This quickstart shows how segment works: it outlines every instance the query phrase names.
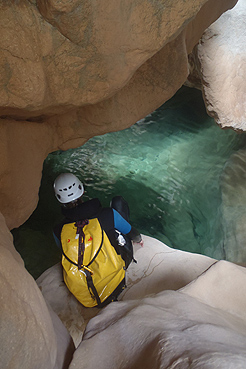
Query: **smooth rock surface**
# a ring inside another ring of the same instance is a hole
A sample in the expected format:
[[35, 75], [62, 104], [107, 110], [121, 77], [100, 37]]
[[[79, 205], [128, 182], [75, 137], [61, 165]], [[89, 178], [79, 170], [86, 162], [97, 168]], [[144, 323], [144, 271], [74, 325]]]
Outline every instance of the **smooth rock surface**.
[[193, 56], [193, 61], [196, 66], [195, 71], [190, 78], [194, 83], [194, 75], [200, 75], [204, 94], [204, 98], [208, 112], [217, 122], [223, 128], [230, 127], [236, 130], [246, 130], [246, 104], [245, 100], [246, 90], [245, 82], [246, 68], [246, 57], [245, 48], [246, 36], [245, 34], [246, 0], [239, 0], [236, 6], [225, 13], [205, 31]]
[[[245, 351], [246, 337], [246, 323], [245, 316], [246, 300], [245, 296], [246, 272], [244, 268], [222, 261], [215, 264], [189, 285], [178, 291], [165, 291], [147, 298], [136, 300], [112, 303], [88, 323], [83, 340], [75, 352], [70, 368], [78, 369], [82, 360], [86, 368], [95, 368], [99, 366], [103, 369], [120, 368], [130, 369], [143, 367], [147, 369], [171, 368], [194, 369], [202, 368], [241, 369], [246, 366], [246, 355]], [[92, 354], [97, 352], [98, 356]]]
[[29, 274], [24, 267], [24, 263], [14, 248], [12, 241], [12, 237], [6, 226], [3, 216], [0, 213], [0, 233], [1, 237], [0, 248], [1, 255], [0, 262], [1, 291], [0, 298], [0, 332], [1, 362], [0, 367], [4, 369], [18, 369], [22, 368], [29, 369], [65, 369], [71, 360], [72, 355], [74, 348], [70, 336], [58, 317], [52, 311], [50, 312], [34, 280]]
[[[138, 299], [158, 293], [165, 290], [176, 290], [183, 287], [202, 273], [215, 262], [215, 260], [202, 255], [188, 253], [170, 248], [161, 242], [153, 238], [143, 235], [144, 247], [134, 244], [134, 254], [138, 264], [132, 262], [127, 271], [126, 276], [127, 289], [119, 296], [119, 300], [128, 301]], [[36, 280], [46, 301], [62, 321], [72, 336], [76, 347], [80, 342], [86, 325], [91, 318], [100, 312], [100, 309], [94, 308], [84, 308], [67, 289], [63, 281], [61, 265], [57, 264], [46, 271]]]
[[[180, 290], [180, 291], [193, 297], [212, 307], [229, 313], [240, 318], [246, 323], [246, 297], [245, 299], [246, 287], [245, 283], [246, 275], [246, 270], [245, 268], [226, 261], [222, 261], [222, 260], [211, 265], [211, 267], [198, 278]], [[243, 330], [245, 335], [245, 328], [243, 324]]]
[[82, 306], [70, 292], [67, 288], [63, 280], [62, 267], [60, 263], [58, 263], [46, 271], [37, 279], [37, 283], [43, 295], [46, 302], [63, 323], [69, 332], [76, 347], [78, 346], [81, 341], [87, 322], [98, 313], [101, 309], [93, 308], [86, 308]]

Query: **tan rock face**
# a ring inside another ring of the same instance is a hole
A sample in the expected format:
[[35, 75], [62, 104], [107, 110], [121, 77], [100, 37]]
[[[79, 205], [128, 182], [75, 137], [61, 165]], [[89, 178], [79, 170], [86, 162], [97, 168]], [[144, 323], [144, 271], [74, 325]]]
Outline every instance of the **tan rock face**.
[[[168, 290], [140, 299], [126, 300], [112, 303], [103, 310], [101, 314], [91, 319], [87, 326], [81, 343], [76, 350], [69, 369], [81, 369], [81, 361], [89, 369], [99, 367], [103, 369], [114, 368], [131, 369], [135, 368], [156, 369], [180, 368], [185, 369], [244, 368], [246, 364], [245, 346], [246, 342], [245, 335], [246, 326], [245, 313], [245, 284], [246, 272], [243, 268], [224, 261], [215, 263], [199, 277], [184, 288], [177, 291]], [[145, 275], [146, 279], [151, 279], [151, 275]], [[108, 348], [110, 346], [110, 359]], [[93, 355], [96, 351], [98, 355]]]
[[[246, 105], [245, 100], [246, 88], [244, 83], [246, 70], [245, 41], [246, 41], [245, 32], [246, 1], [239, 0], [235, 7], [225, 13], [205, 31], [193, 55], [193, 60], [196, 67], [194, 73], [199, 74], [203, 86], [204, 98], [208, 112], [217, 122], [223, 128], [230, 127], [239, 131], [246, 131]], [[192, 72], [191, 79], [195, 76]]]
[[[0, 260], [1, 280], [0, 309], [0, 318], [1, 368], [18, 368], [33, 369], [34, 367], [42, 369], [54, 369], [59, 362], [59, 369], [65, 363], [70, 362], [73, 351], [73, 345], [70, 337], [68, 333], [57, 316], [51, 315], [35, 282], [25, 269], [24, 264], [21, 258], [14, 248], [12, 241], [12, 237], [5, 223], [3, 216], [0, 213], [0, 250], [1, 256]], [[62, 333], [63, 339], [58, 336]]]
[[9, 228], [17, 227], [27, 219], [36, 206], [43, 161], [49, 152], [59, 149], [66, 149], [82, 145], [92, 136], [126, 128], [158, 107], [172, 96], [184, 82], [188, 74], [187, 56], [201, 36], [203, 31], [227, 9], [235, 4], [235, 0], [226, 0], [211, 1], [199, 0], [188, 2], [183, 0], [171, 1], [128, 0], [120, 3], [110, 0], [106, 4], [100, 1], [55, 1], [28, 0], [7, 2], [2, 0], [0, 4], [0, 25], [1, 29], [0, 48], [0, 96], [1, 138], [0, 153], [2, 160], [0, 166], [0, 209], [6, 218]]
[[92, 3], [88, 1], [52, 1], [37, 1], [37, 6], [25, 0], [20, 4], [16, 1], [9, 6], [2, 2], [1, 9], [1, 28], [4, 36], [0, 43], [0, 47], [3, 51], [2, 70], [7, 69], [5, 80], [5, 87], [2, 91], [3, 110], [7, 114], [18, 114], [17, 109], [21, 109], [20, 115], [29, 116], [26, 111], [49, 115], [87, 104], [93, 104], [108, 97], [124, 86], [143, 63], [157, 52], [168, 42], [179, 34], [187, 23], [193, 18], [206, 1], [200, 0], [193, 2], [175, 1], [153, 2], [140, 0], [136, 1], [130, 0], [119, 3], [111, 0], [106, 3], [99, 1]]
[[[70, 336], [54, 311], [48, 308], [34, 280], [26, 271], [22, 260], [14, 248], [8, 228], [17, 227], [29, 217], [37, 204], [43, 161], [50, 152], [59, 149], [67, 149], [81, 145], [92, 136], [126, 128], [155, 109], [171, 97], [184, 82], [188, 74], [187, 56], [198, 41], [204, 30], [226, 10], [235, 4], [236, 0], [199, 0], [191, 1], [151, 0], [103, 1], [71, 0], [34, 0], [10, 1], [0, 0], [0, 158], [0, 212], [0, 252], [1, 287], [0, 296], [0, 339], [2, 352], [1, 365], [5, 368], [65, 369], [69, 366], [74, 348]], [[142, 270], [139, 264], [129, 271], [129, 288], [122, 297], [127, 320], [131, 313], [131, 303], [136, 307], [136, 315], [146, 322], [146, 316], [142, 314], [144, 303], [132, 300], [141, 285], [140, 298], [153, 292], [159, 292], [163, 282], [168, 289], [182, 287], [210, 265], [211, 260], [201, 256], [193, 268], [184, 268], [194, 257], [174, 258], [178, 252], [168, 254], [171, 268], [162, 270], [160, 263], [147, 264], [148, 251], [143, 259], [146, 276], [151, 271], [149, 283], [139, 276]], [[59, 271], [55, 283], [46, 276], [40, 283], [43, 292], [72, 334], [75, 342], [79, 343], [87, 320], [81, 317], [81, 308], [63, 287]], [[147, 306], [153, 305], [154, 315], [162, 303], [161, 318], [164, 309], [174, 311], [173, 307], [186, 305], [187, 309], [179, 309], [177, 319], [178, 323], [190, 313], [190, 317], [197, 325], [193, 312], [199, 311], [199, 321], [203, 321], [203, 313], [207, 317], [207, 311], [199, 302], [192, 303], [192, 297], [170, 292], [158, 300], [147, 301]], [[85, 343], [79, 348], [69, 368], [81, 368], [81, 362], [94, 356], [84, 352], [89, 341], [90, 346], [92, 323], [88, 330]], [[209, 311], [208, 327], [215, 321], [225, 322], [220, 312], [214, 319], [213, 312]], [[157, 318], [150, 330], [155, 331], [160, 326]], [[151, 349], [149, 365], [153, 368], [154, 357]], [[59, 291], [60, 300], [54, 300], [54, 289]], [[99, 349], [93, 359], [97, 361], [100, 354]], [[207, 302], [209, 296], [198, 296]], [[182, 347], [174, 341], [171, 347]], [[99, 332], [94, 336], [97, 345]], [[110, 340], [117, 335], [109, 333]], [[180, 273], [172, 274], [176, 267]], [[184, 328], [191, 328], [185, 321]], [[142, 360], [148, 359], [143, 352]], [[109, 314], [109, 323], [114, 316]], [[139, 352], [147, 349], [143, 345]], [[64, 308], [64, 301], [70, 302]], [[190, 295], [196, 295], [192, 289]], [[94, 312], [86, 318], [93, 317]]]
[[[67, 149], [81, 145], [92, 136], [126, 128], [155, 109], [171, 97], [184, 82], [188, 74], [187, 56], [198, 41], [204, 30], [226, 10], [235, 4], [236, 0], [199, 0], [191, 1], [151, 0], [103, 1], [71, 0], [33, 0], [11, 1], [0, 0], [0, 158], [0, 212], [0, 220], [1, 278], [0, 339], [2, 352], [1, 363], [3, 368], [58, 369], [68, 367], [74, 349], [70, 336], [56, 314], [47, 306], [35, 282], [25, 269], [19, 254], [15, 251], [8, 228], [17, 227], [29, 217], [37, 204], [43, 161], [50, 152], [59, 149]], [[182, 286], [198, 273], [197, 266], [187, 276], [183, 268], [169, 286]], [[81, 311], [72, 300], [68, 310], [62, 310], [61, 318], [71, 328], [68, 321], [70, 312], [77, 313]], [[130, 277], [131, 287], [123, 298], [130, 299], [135, 287], [134, 276], [140, 272], [135, 269]], [[79, 351], [70, 367], [81, 368], [84, 346]], [[158, 275], [153, 273], [154, 277], [147, 286], [149, 293], [158, 282]], [[85, 320], [79, 319], [79, 329], [84, 329]], [[80, 339], [80, 331], [76, 325], [74, 334]], [[203, 259], [201, 264], [205, 266], [211, 262]], [[183, 300], [178, 298], [177, 303], [183, 304]], [[74, 313], [73, 322], [78, 323]], [[160, 274], [161, 280], [167, 276]], [[142, 292], [146, 292], [144, 284]], [[58, 310], [62, 307], [61, 301]]]

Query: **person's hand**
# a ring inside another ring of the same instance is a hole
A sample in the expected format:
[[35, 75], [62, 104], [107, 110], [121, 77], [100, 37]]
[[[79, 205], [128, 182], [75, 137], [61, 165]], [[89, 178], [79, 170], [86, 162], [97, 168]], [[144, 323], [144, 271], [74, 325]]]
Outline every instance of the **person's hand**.
[[144, 241], [142, 240], [139, 242], [133, 242], [136, 244], [140, 245], [142, 248], [144, 244]]

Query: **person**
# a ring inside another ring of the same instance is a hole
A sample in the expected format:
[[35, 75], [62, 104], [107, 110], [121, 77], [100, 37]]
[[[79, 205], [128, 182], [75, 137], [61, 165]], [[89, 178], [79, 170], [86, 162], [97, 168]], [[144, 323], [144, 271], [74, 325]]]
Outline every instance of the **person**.
[[[133, 251], [132, 242], [138, 243], [143, 247], [143, 241], [140, 233], [129, 223], [129, 208], [127, 203], [122, 196], [116, 196], [113, 198], [109, 207], [102, 207], [100, 200], [97, 197], [83, 202], [84, 187], [82, 182], [72, 173], [61, 173], [56, 179], [54, 183], [54, 190], [56, 198], [62, 205], [61, 210], [64, 217], [62, 221], [57, 225], [55, 226], [53, 231], [56, 242], [63, 251], [62, 233], [66, 224], [72, 224], [78, 222], [82, 222], [83, 226], [93, 219], [97, 219], [103, 231], [105, 232], [110, 243], [117, 253], [124, 261], [124, 269], [126, 270], [131, 262], [135, 260], [133, 256]], [[116, 294], [120, 293], [123, 289], [118, 288], [112, 299], [116, 300], [117, 298]], [[107, 304], [110, 299], [106, 299]], [[99, 306], [102, 305], [100, 300]], [[67, 259], [71, 260], [64, 255]]]

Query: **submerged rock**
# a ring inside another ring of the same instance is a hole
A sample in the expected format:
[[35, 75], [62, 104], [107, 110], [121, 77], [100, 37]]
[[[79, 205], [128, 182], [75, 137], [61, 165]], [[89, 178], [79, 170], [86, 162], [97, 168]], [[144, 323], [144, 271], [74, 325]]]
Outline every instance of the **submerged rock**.
[[246, 230], [246, 190], [245, 186], [246, 178], [246, 151], [242, 149], [235, 153], [234, 153], [228, 161], [221, 176], [220, 184], [222, 195], [222, 217], [221, 222], [223, 229], [223, 239], [225, 255], [227, 260], [245, 265], [246, 265], [246, 250], [245, 246]]

